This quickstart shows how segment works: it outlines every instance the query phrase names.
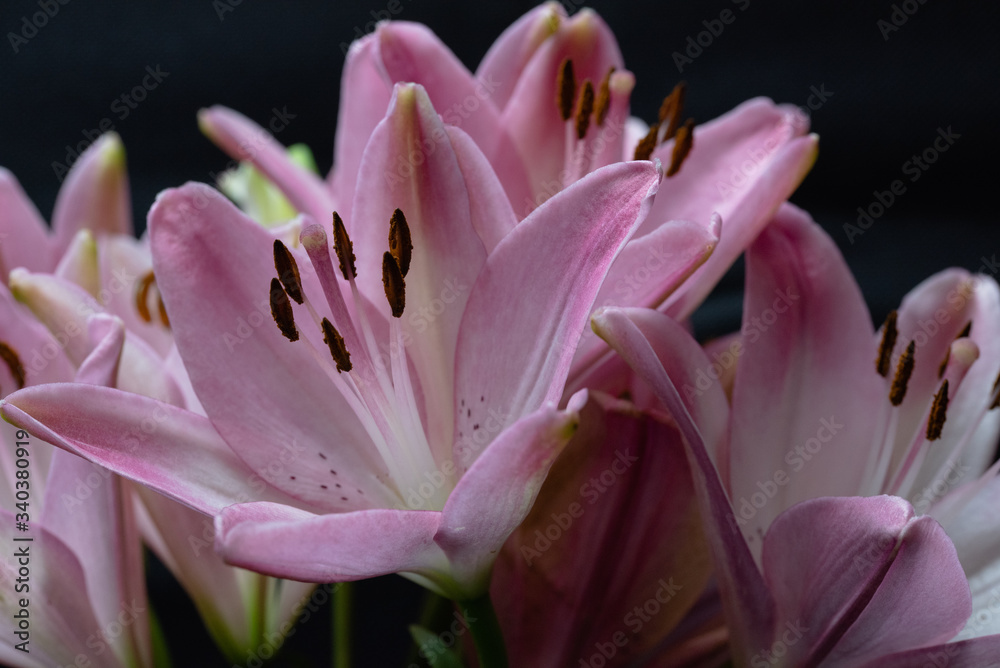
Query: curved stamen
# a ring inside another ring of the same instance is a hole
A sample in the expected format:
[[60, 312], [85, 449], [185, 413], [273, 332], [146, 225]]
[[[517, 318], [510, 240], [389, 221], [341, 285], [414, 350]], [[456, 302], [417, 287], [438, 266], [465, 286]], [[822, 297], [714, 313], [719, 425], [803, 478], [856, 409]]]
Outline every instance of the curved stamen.
[[401, 318], [405, 305], [405, 283], [400, 267], [391, 253], [386, 251], [383, 256], [383, 284], [386, 297], [390, 305], [393, 318]]
[[887, 377], [889, 371], [892, 353], [898, 336], [897, 321], [898, 315], [896, 310], [892, 310], [888, 315], [883, 326], [883, 333], [876, 361], [876, 370], [882, 377]]
[[299, 340], [299, 334], [294, 322], [294, 316], [290, 301], [278, 278], [271, 278], [269, 297], [272, 316], [280, 331], [289, 341], [294, 342]]
[[14, 349], [4, 342], [0, 342], [0, 357], [6, 364], [11, 375], [14, 379], [17, 389], [22, 389], [25, 385], [26, 376], [24, 367], [19, 356]]
[[911, 341], [898, 361], [896, 373], [891, 386], [889, 397], [891, 403], [895, 406], [899, 406], [905, 398], [908, 382], [913, 372], [915, 364], [914, 353], [915, 355], [915, 342]]
[[576, 85], [575, 81], [573, 63], [571, 59], [567, 58], [560, 65], [557, 77], [556, 88], [556, 103], [563, 121], [567, 121], [572, 117]]
[[274, 262], [277, 276], [289, 297], [299, 304], [303, 304], [302, 286], [299, 272], [296, 261], [281, 239], [275, 239], [273, 243], [273, 250]]
[[390, 218], [390, 227], [388, 239], [390, 252], [398, 265], [400, 272], [404, 278], [407, 274], [411, 263], [413, 246], [409, 227], [403, 212], [397, 207]]

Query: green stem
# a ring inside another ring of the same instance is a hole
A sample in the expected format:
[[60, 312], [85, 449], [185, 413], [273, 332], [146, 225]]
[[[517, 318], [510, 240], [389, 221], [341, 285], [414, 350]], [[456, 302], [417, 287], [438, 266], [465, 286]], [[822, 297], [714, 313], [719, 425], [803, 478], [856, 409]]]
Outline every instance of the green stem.
[[[454, 606], [452, 601], [430, 590], [425, 590], [419, 618], [417, 622], [419, 626], [435, 633], [444, 628], [450, 621]], [[411, 645], [406, 661], [407, 666], [418, 663], [419, 651], [419, 645], [414, 641]]]
[[480, 668], [507, 668], [508, 664], [506, 650], [501, 630], [488, 593], [477, 599], [459, 602], [466, 624], [470, 631], [476, 646]]
[[344, 582], [336, 585], [333, 594], [333, 602], [334, 606], [333, 613], [333, 668], [350, 668], [352, 651], [351, 650], [352, 635], [351, 612], [353, 604], [353, 583]]

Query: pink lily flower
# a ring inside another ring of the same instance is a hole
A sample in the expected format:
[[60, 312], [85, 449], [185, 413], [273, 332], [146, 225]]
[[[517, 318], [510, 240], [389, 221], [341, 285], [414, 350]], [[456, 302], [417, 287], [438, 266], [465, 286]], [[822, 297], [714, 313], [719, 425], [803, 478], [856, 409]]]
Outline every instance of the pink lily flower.
[[[459, 601], [484, 595], [497, 550], [526, 515], [552, 461], [577, 427], [577, 402], [556, 410], [574, 347], [560, 343], [582, 329], [607, 268], [645, 214], [661, 177], [651, 162], [620, 163], [595, 172], [558, 195], [518, 225], [500, 185], [481, 152], [463, 131], [444, 125], [421, 86], [399, 85], [386, 117], [373, 134], [360, 169], [365, 188], [357, 192], [351, 229], [356, 263], [344, 227], [333, 230], [345, 284], [338, 282], [324, 228], [305, 219], [301, 250], [285, 248], [210, 188], [193, 184], [162, 194], [151, 212], [150, 225], [157, 279], [186, 369], [209, 418], [112, 389], [67, 385], [25, 390], [6, 399], [2, 414], [50, 440], [217, 518], [216, 547], [229, 563], [284, 577], [317, 582], [353, 580], [397, 571]], [[425, 140], [433, 140], [407, 182], [396, 186], [381, 175]], [[164, 422], [133, 451], [122, 434], [135, 434], [151, 411], [159, 411]], [[250, 488], [242, 462], [289, 497], [282, 502]], [[266, 471], [279, 457], [284, 466], [279, 476]], [[236, 504], [245, 493], [258, 502]]]
[[[944, 652], [953, 665], [975, 665], [1000, 647], [1000, 636], [985, 636], [949, 644], [973, 610], [960, 558], [938, 524], [926, 516], [916, 518], [906, 501], [888, 499], [818, 499], [827, 494], [915, 493], [951, 462], [961, 461], [978, 471], [996, 441], [996, 422], [986, 413], [993, 402], [998, 359], [990, 334], [997, 325], [997, 286], [992, 280], [951, 269], [916, 289], [876, 338], [859, 292], [832, 241], [806, 215], [787, 205], [748, 252], [748, 285], [742, 341], [728, 352], [736, 365], [731, 407], [722, 386], [705, 376], [722, 372], [682, 327], [659, 312], [610, 308], [595, 316], [594, 325], [677, 418], [688, 445], [715, 559], [735, 653], [752, 664], [784, 641], [789, 665], [902, 665]], [[870, 558], [857, 568], [857, 544], [868, 550], [873, 530], [896, 538], [881, 541], [905, 557], [908, 539], [925, 555], [909, 566]], [[839, 563], [825, 572], [849, 574], [838, 580], [827, 578], [831, 593], [794, 603], [788, 595], [803, 596], [785, 583], [816, 579], [814, 564]], [[794, 649], [779, 634], [796, 620], [789, 611], [816, 619]], [[902, 579], [914, 598], [902, 597], [890, 577], [920, 564], [924, 573]], [[879, 597], [893, 595], [890, 622], [878, 622]], [[842, 531], [822, 537], [831, 522]], [[829, 598], [831, 605], [810, 602]], [[919, 604], [934, 599], [934, 608]]]

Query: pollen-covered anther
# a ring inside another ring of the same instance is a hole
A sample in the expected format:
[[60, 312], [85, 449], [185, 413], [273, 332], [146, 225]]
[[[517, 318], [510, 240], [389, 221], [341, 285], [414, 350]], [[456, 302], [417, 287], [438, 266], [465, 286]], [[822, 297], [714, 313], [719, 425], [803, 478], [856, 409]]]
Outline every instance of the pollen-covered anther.
[[654, 123], [650, 128], [646, 136], [641, 139], [636, 146], [634, 153], [634, 160], [649, 160], [652, 153], [655, 148], [657, 140], [657, 136], [659, 131], [659, 123]]
[[598, 88], [594, 106], [594, 113], [595, 123], [602, 127], [610, 107], [610, 79], [616, 68], [612, 66], [601, 81]]
[[10, 373], [13, 378], [18, 389], [22, 389], [25, 385], [25, 378], [26, 380], [25, 370], [19, 356], [14, 349], [4, 342], [0, 342], [0, 357], [6, 364]]
[[390, 252], [398, 265], [401, 275], [405, 277], [408, 272], [411, 263], [413, 246], [409, 227], [403, 212], [396, 207], [391, 217], [388, 240]]
[[694, 120], [689, 118], [681, 128], [677, 132], [671, 158], [670, 166], [666, 173], [666, 177], [671, 177], [679, 171], [683, 163], [690, 151], [693, 145], [693, 134]]
[[333, 213], [333, 225], [334, 249], [338, 258], [340, 270], [345, 280], [350, 280], [357, 276], [355, 261], [356, 259], [353, 250], [353, 244], [349, 237], [342, 219], [335, 210]]
[[665, 97], [661, 105], [658, 116], [658, 120], [662, 125], [665, 121], [667, 124], [663, 137], [664, 142], [674, 137], [679, 129], [687, 87], [686, 82], [680, 81], [674, 88], [670, 94]]
[[576, 91], [576, 85], [572, 60], [567, 58], [563, 60], [559, 68], [556, 85], [556, 101], [562, 120], [567, 121], [571, 118], [573, 112], [573, 108]]
[[883, 326], [883, 333], [876, 361], [876, 369], [880, 376], [887, 377], [890, 367], [891, 356], [898, 336], [897, 321], [898, 316], [897, 311], [893, 310], [888, 315]]
[[929, 441], [940, 439], [946, 418], [946, 413], [949, 400], [948, 392], [949, 388], [949, 383], [946, 378], [942, 384], [933, 401], [928, 420], [926, 436]]
[[276, 238], [273, 243], [273, 254], [276, 273], [287, 295], [297, 303], [302, 304], [303, 300], [301, 280], [296, 261], [283, 242]]
[[272, 278], [270, 286], [270, 305], [273, 318], [282, 334], [288, 339], [293, 342], [299, 340], [299, 334], [295, 325], [292, 307], [288, 297], [278, 278]]
[[402, 316], [405, 305], [405, 282], [399, 265], [391, 253], [387, 251], [383, 256], [383, 284], [386, 296], [391, 308], [393, 317], [398, 318]]
[[324, 340], [328, 345], [331, 355], [335, 361], [338, 372], [350, 372], [353, 368], [350, 359], [350, 355], [347, 349], [343, 338], [327, 318], [323, 318], [321, 325], [324, 335]]
[[890, 402], [895, 406], [899, 406], [905, 398], [908, 382], [913, 372], [915, 364], [915, 342], [911, 341], [897, 363], [896, 373], [891, 386], [889, 396]]
[[148, 304], [149, 291], [155, 280], [154, 272], [149, 271], [138, 281], [135, 298], [135, 306], [140, 318], [147, 323], [152, 323], [152, 318]]
[[588, 78], [582, 86], [576, 108], [576, 130], [577, 138], [581, 140], [585, 137], [590, 123], [590, 117], [593, 112], [595, 103], [595, 97], [593, 85]]

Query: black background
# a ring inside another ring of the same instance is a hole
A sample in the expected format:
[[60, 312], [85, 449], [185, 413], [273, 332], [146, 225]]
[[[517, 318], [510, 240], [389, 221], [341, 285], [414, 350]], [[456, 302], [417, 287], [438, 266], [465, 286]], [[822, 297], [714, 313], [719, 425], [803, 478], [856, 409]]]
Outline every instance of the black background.
[[[912, 286], [930, 274], [953, 264], [975, 270], [1000, 250], [1000, 230], [996, 227], [998, 83], [997, 9], [994, 3], [929, 0], [811, 3], [718, 0], [711, 2], [590, 2], [618, 35], [627, 67], [638, 75], [632, 113], [651, 120], [663, 95], [682, 77], [688, 82], [687, 110], [699, 122], [718, 116], [747, 98], [760, 95], [803, 106], [815, 87], [833, 93], [812, 115], [813, 129], [821, 135], [819, 162], [792, 200], [811, 211], [843, 249], [878, 322]], [[263, 124], [277, 107], [296, 115], [278, 137], [284, 143], [307, 142], [324, 173], [330, 168], [344, 47], [398, 7], [395, 19], [425, 22], [473, 69], [501, 30], [533, 5], [529, 3], [455, 3], [426, 0], [327, 2], [200, 1], [190, 3], [69, 1], [15, 53], [8, 33], [21, 33], [24, 19], [42, 11], [35, 0], [3, 1], [0, 19], [0, 164], [13, 171], [45, 217], [49, 216], [59, 184], [54, 167], [108, 117], [127, 147], [136, 224], [144, 228], [145, 213], [159, 190], [190, 180], [207, 181], [229, 161], [196, 129], [196, 110], [215, 103], [227, 104]], [[359, 587], [358, 665], [401, 665], [407, 644], [405, 624], [416, 615], [420, 592], [398, 578], [384, 578]], [[154, 602], [167, 630], [176, 665], [223, 665], [222, 658], [210, 653], [189, 604], [173, 591], [165, 573], [154, 573]], [[703, 333], [719, 333], [739, 326], [742, 275], [737, 267], [726, 279], [695, 320]], [[327, 606], [289, 640], [290, 656], [282, 665], [328, 665], [325, 636], [329, 621]], [[850, 243], [842, 227], [897, 178], [906, 182], [906, 192], [861, 236]], [[727, 7], [737, 18], [679, 74], [672, 57]], [[903, 173], [902, 164], [931, 145], [941, 127], [961, 136], [916, 183]], [[111, 104], [143, 81], [147, 65], [170, 74], [123, 120]], [[877, 21], [890, 21], [895, 8], [908, 20], [885, 39]]]

